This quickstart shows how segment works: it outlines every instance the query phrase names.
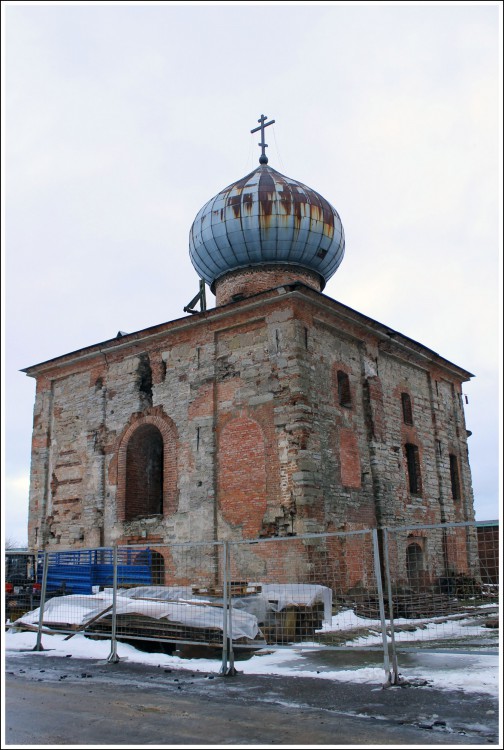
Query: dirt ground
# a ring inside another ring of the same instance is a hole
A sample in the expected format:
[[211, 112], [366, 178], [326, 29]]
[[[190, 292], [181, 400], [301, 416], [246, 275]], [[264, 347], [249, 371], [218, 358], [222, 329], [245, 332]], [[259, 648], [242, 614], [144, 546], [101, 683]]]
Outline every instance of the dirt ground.
[[5, 746], [76, 745], [120, 746], [235, 745], [359, 746], [498, 745], [498, 701], [492, 696], [434, 689], [426, 686], [392, 687], [346, 683], [306, 677], [255, 676], [239, 674], [228, 676], [150, 666], [122, 661], [114, 665], [103, 661], [30, 653], [8, 654], [6, 661], [4, 736]]

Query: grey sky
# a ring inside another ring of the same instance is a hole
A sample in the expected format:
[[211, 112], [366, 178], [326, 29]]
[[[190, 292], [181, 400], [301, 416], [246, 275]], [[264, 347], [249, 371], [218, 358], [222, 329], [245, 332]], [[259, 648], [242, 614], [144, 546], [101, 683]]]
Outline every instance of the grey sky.
[[197, 292], [198, 280], [188, 258], [188, 232], [198, 209], [221, 189], [258, 165], [258, 136], [249, 134], [262, 112], [277, 123], [267, 131], [269, 165], [317, 190], [338, 209], [346, 233], [346, 256], [324, 293], [420, 342], [478, 376], [463, 388], [470, 402], [465, 409], [478, 520], [498, 516], [499, 368], [501, 357], [501, 74], [500, 3], [450, 4], [171, 5], [167, 4], [56, 5], [4, 3], [4, 213], [5, 355], [4, 362], [5, 528], [8, 535], [25, 542], [34, 384], [19, 369], [115, 336], [118, 330], [133, 331], [183, 316], [183, 307]]

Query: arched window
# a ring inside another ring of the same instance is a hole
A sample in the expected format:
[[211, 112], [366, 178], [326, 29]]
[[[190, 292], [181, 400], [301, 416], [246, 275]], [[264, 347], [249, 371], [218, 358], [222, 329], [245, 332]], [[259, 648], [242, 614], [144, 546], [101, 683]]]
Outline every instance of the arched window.
[[163, 438], [159, 429], [151, 424], [142, 424], [133, 432], [127, 446], [126, 455], [125, 519], [130, 520], [139, 517], [163, 513]]
[[177, 457], [178, 439], [176, 427], [171, 418], [164, 414], [162, 407], [157, 406], [142, 414], [134, 413], [118, 439], [116, 452], [109, 467], [109, 480], [112, 485], [117, 484], [116, 503], [118, 521], [122, 522], [145, 516], [163, 514], [166, 518], [176, 512], [178, 499], [178, 480]]
[[406, 552], [406, 568], [408, 581], [411, 586], [418, 587], [421, 583], [423, 568], [423, 551], [419, 544], [413, 543], [408, 545]]
[[340, 405], [351, 409], [352, 404], [350, 386], [349, 378], [348, 374], [341, 370], [338, 370], [337, 375], [338, 399]]
[[149, 549], [145, 549], [137, 554], [134, 560], [134, 565], [147, 565], [150, 569], [152, 578], [151, 583], [154, 585], [165, 585], [165, 564], [163, 556], [159, 552]]
[[402, 406], [403, 420], [404, 424], [413, 425], [413, 420], [411, 399], [408, 393], [403, 392], [401, 395]]

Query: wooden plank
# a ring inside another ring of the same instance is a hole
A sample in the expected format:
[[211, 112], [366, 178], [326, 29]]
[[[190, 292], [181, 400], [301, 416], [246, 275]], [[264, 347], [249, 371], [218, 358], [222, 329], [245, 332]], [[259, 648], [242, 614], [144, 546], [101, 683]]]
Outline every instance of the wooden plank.
[[101, 618], [104, 614], [112, 609], [114, 605], [110, 605], [95, 616], [89, 620], [82, 624], [78, 626], [74, 633], [72, 633], [66, 637], [65, 637], [64, 641], [68, 640], [74, 636], [74, 635], [83, 630], [91, 624]]

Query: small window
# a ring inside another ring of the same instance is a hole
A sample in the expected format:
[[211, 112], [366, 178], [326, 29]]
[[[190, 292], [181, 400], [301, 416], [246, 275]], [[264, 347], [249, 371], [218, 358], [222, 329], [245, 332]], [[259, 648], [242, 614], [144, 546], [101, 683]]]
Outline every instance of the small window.
[[340, 369], [337, 373], [338, 397], [339, 404], [344, 407], [351, 408], [352, 404], [351, 397], [350, 384], [348, 375]]
[[461, 498], [460, 476], [457, 456], [450, 454], [449, 458], [450, 462], [450, 472], [452, 495], [453, 500], [460, 500]]
[[417, 446], [412, 444], [406, 444], [405, 448], [409, 486], [409, 490], [412, 495], [421, 495], [422, 490], [420, 466], [419, 452]]
[[405, 424], [413, 425], [412, 407], [411, 399], [408, 393], [402, 393], [401, 396], [402, 406], [403, 420]]

